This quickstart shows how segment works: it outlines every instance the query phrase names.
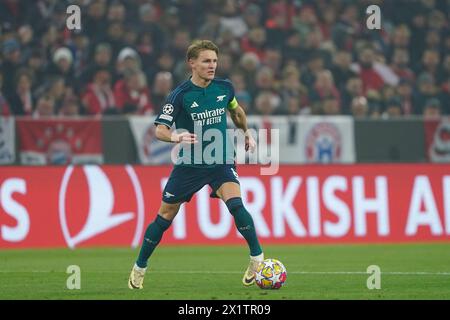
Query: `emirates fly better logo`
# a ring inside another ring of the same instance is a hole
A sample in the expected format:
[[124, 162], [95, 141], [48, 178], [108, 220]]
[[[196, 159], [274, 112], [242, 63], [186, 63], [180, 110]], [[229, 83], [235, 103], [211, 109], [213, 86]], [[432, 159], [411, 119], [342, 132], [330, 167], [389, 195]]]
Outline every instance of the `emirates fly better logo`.
[[90, 166], [77, 167], [69, 166], [64, 173], [59, 194], [59, 215], [64, 239], [69, 247], [73, 248], [84, 242], [95, 240], [95, 244], [105, 244], [112, 245], [121, 243], [125, 237], [129, 237], [132, 248], [139, 244], [144, 224], [144, 206], [143, 195], [139, 181], [135, 172], [131, 166], [108, 168], [102, 168], [98, 166], [88, 165]]

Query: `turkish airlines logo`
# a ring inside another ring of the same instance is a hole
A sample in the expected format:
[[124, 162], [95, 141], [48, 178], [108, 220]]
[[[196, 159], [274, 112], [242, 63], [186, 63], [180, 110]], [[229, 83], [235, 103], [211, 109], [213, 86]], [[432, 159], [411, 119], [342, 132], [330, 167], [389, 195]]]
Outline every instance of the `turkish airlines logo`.
[[[144, 205], [142, 189], [134, 169], [130, 166], [121, 167], [125, 172], [106, 173], [100, 166], [88, 165], [81, 167], [68, 166], [64, 174], [59, 193], [59, 216], [63, 234], [67, 245], [71, 248], [75, 248], [78, 244], [108, 232], [118, 232], [120, 226], [135, 220], [134, 236], [130, 237], [132, 247], [136, 247], [139, 243], [143, 228], [144, 220]], [[79, 224], [86, 215], [81, 227], [74, 235], [70, 224], [77, 219]], [[86, 180], [82, 185], [79, 172], [74, 178], [74, 170], [82, 170]], [[124, 182], [123, 176], [127, 177], [128, 183]], [[88, 204], [84, 204], [86, 197]], [[119, 236], [114, 234], [116, 240]], [[87, 183], [87, 188], [83, 188]], [[131, 233], [127, 232], [127, 236]]]

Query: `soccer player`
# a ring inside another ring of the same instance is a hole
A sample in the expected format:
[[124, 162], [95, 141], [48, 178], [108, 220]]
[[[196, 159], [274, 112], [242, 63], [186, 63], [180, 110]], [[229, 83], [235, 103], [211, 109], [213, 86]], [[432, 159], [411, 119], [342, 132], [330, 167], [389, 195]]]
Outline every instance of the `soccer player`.
[[[226, 141], [227, 117], [227, 109], [234, 124], [245, 132], [245, 151], [255, 151], [256, 143], [248, 130], [245, 112], [239, 105], [234, 95], [234, 89], [230, 81], [214, 78], [218, 60], [218, 48], [213, 42], [206, 40], [197, 40], [190, 45], [187, 51], [186, 57], [192, 71], [192, 76], [169, 94], [166, 103], [155, 121], [157, 139], [171, 143], [175, 143], [194, 149], [199, 145], [203, 150], [209, 143], [199, 140], [195, 133], [200, 126], [203, 133], [209, 129], [219, 130]], [[207, 184], [212, 188], [211, 197], [218, 197], [223, 201], [234, 218], [235, 224], [239, 231], [247, 242], [250, 250], [250, 262], [244, 274], [242, 281], [245, 286], [249, 286], [255, 283], [255, 272], [259, 262], [264, 261], [264, 255], [256, 234], [253, 219], [244, 206], [241, 198], [240, 187], [234, 161], [234, 153], [224, 152], [221, 160], [211, 164], [204, 159], [198, 160], [198, 153], [187, 154], [183, 159], [184, 162], [175, 164], [168, 181], [163, 191], [162, 200], [156, 219], [147, 227], [138, 258], [132, 269], [128, 283], [129, 289], [142, 289], [148, 260], [159, 243], [164, 233], [170, 226], [183, 202], [188, 202], [197, 191]], [[171, 126], [175, 123], [177, 131], [170, 131]], [[188, 149], [182, 146], [180, 153]], [[179, 129], [186, 131], [178, 134]]]

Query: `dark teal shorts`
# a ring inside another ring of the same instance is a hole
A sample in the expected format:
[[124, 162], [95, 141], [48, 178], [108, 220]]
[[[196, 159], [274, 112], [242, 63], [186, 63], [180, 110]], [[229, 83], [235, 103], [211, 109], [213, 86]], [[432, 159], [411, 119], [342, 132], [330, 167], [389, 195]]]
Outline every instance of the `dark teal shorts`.
[[206, 185], [209, 185], [212, 189], [210, 196], [217, 198], [216, 192], [224, 182], [234, 182], [239, 184], [236, 168], [234, 164], [223, 164], [210, 168], [202, 168], [182, 166], [174, 166], [163, 192], [162, 200], [167, 203], [189, 202], [194, 194]]

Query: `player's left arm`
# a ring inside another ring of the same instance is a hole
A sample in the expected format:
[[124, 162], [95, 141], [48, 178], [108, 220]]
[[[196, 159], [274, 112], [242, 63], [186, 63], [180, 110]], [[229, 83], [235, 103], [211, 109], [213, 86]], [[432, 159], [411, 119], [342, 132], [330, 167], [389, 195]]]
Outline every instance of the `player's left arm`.
[[252, 153], [256, 147], [256, 143], [249, 130], [248, 129], [247, 121], [247, 117], [245, 112], [243, 108], [239, 105], [235, 97], [229, 102], [228, 109], [229, 113], [232, 120], [236, 127], [243, 130], [245, 135], [245, 150], [248, 152], [249, 148]]

